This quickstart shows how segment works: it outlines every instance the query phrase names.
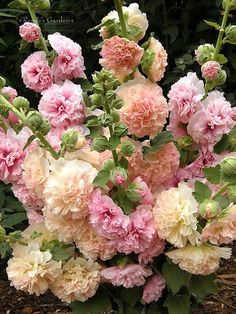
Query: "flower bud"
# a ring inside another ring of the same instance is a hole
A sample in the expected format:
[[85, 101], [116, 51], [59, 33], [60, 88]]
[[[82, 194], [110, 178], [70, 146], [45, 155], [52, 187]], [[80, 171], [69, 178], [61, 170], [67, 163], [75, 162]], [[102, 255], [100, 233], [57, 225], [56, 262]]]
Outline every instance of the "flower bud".
[[129, 142], [126, 142], [121, 145], [121, 150], [122, 154], [126, 156], [130, 156], [134, 153], [135, 149], [135, 145]]
[[5, 77], [4, 79], [1, 75], [0, 77], [0, 89], [4, 87], [6, 84], [6, 82]]
[[40, 39], [41, 34], [41, 30], [39, 26], [33, 23], [27, 22], [24, 23], [24, 24], [19, 27], [19, 33], [23, 40], [24, 40], [29, 43], [31, 43], [36, 41]]
[[73, 152], [79, 149], [84, 146], [85, 139], [81, 133], [73, 129], [68, 129], [63, 135], [61, 139], [63, 148], [67, 151], [69, 152]]
[[103, 99], [102, 95], [100, 94], [93, 94], [89, 97], [92, 104], [92, 105], [96, 107], [100, 107], [102, 105]]
[[226, 42], [230, 43], [231, 44], [236, 44], [236, 25], [231, 25], [227, 27], [226, 27], [225, 31], [226, 35]]
[[36, 111], [30, 111], [27, 115], [27, 122], [29, 126], [30, 127], [38, 131], [39, 131], [41, 126], [44, 122], [44, 121], [40, 113]]
[[226, 71], [222, 70], [221, 70], [218, 76], [215, 80], [211, 81], [211, 82], [213, 86], [213, 87], [222, 85], [226, 82], [227, 76]]
[[27, 112], [29, 110], [30, 106], [30, 105], [29, 101], [26, 98], [19, 96], [15, 98], [14, 99], [12, 103], [15, 108], [19, 110], [24, 110], [22, 111]]
[[93, 141], [92, 146], [92, 150], [95, 150], [99, 152], [102, 152], [109, 148], [109, 143], [106, 137], [101, 135], [99, 136], [97, 136]]
[[202, 65], [201, 70], [203, 78], [207, 81], [217, 80], [221, 72], [221, 66], [218, 62], [214, 61], [208, 61]]
[[114, 123], [118, 123], [120, 120], [120, 116], [119, 112], [115, 110], [111, 110], [110, 115], [112, 116], [113, 122]]
[[112, 103], [113, 108], [117, 109], [118, 110], [122, 108], [123, 104], [124, 103], [122, 99], [115, 99]]
[[228, 6], [230, 10], [235, 10], [236, 8], [236, 0], [223, 0], [222, 3], [223, 8], [226, 9], [226, 6]]
[[214, 55], [215, 49], [216, 48], [212, 45], [210, 44], [203, 44], [205, 45], [201, 45], [195, 50], [196, 58], [197, 62], [201, 65], [202, 65], [206, 62], [212, 60]]
[[191, 136], [184, 136], [178, 140], [178, 146], [183, 149], [187, 149], [192, 147], [193, 141], [193, 140]]
[[234, 157], [226, 157], [221, 164], [221, 170], [222, 174], [227, 176], [228, 177], [236, 176], [236, 158]]
[[115, 167], [117, 168], [112, 169], [110, 173], [110, 177], [109, 178], [112, 183], [116, 185], [122, 185], [126, 182], [128, 177], [127, 173], [124, 168], [119, 167]]
[[46, 11], [50, 9], [50, 1], [48, 0], [29, 0], [29, 3], [31, 7], [35, 10]]
[[43, 120], [43, 122], [40, 127], [40, 131], [44, 137], [46, 135], [49, 133], [51, 127], [50, 126], [49, 122], [47, 120]]
[[211, 219], [215, 217], [219, 214], [220, 210], [220, 207], [218, 202], [214, 200], [207, 200], [200, 204], [199, 211], [200, 215], [204, 218], [207, 219]]

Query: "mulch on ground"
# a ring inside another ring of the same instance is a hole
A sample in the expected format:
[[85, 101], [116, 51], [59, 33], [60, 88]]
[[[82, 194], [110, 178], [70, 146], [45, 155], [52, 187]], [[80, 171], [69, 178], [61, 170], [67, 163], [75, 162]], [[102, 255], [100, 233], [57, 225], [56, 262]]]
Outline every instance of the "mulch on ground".
[[[47, 293], [39, 297], [15, 290], [14, 288], [10, 286], [9, 282], [5, 273], [5, 267], [1, 266], [0, 275], [0, 314], [63, 314], [70, 313], [69, 307], [61, 302], [54, 296], [50, 293]], [[231, 259], [223, 262], [218, 272], [218, 277], [219, 295], [215, 296], [211, 296], [206, 299], [204, 304], [198, 307], [196, 310], [192, 311], [192, 314], [236, 314], [236, 244], [233, 247], [233, 254]]]

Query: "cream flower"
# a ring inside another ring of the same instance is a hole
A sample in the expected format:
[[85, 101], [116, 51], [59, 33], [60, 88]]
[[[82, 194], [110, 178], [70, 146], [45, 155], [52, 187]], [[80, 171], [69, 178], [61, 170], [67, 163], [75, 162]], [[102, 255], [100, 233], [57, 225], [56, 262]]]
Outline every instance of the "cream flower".
[[176, 264], [179, 264], [180, 268], [190, 273], [197, 275], [207, 275], [217, 270], [219, 266], [219, 262], [220, 258], [229, 259], [231, 255], [231, 248], [220, 247], [204, 244], [200, 246], [193, 246], [189, 244], [183, 248], [177, 249], [173, 251], [165, 254]]
[[64, 302], [69, 303], [76, 300], [83, 302], [95, 295], [100, 283], [100, 274], [101, 266], [97, 263], [91, 260], [87, 260], [83, 258], [79, 258], [75, 259], [71, 258], [63, 267], [61, 276], [56, 279], [53, 285], [52, 292], [59, 298]]
[[157, 231], [160, 237], [165, 239], [175, 246], [180, 247], [185, 246], [188, 240], [193, 245], [197, 243], [198, 238], [197, 227], [197, 221], [196, 214], [198, 211], [198, 205], [195, 199], [192, 194], [192, 189], [189, 188], [186, 183], [181, 182], [177, 188], [171, 188], [168, 190], [162, 191], [157, 197], [156, 203], [153, 209], [153, 213]]
[[224, 210], [223, 214], [220, 217], [213, 220], [208, 223], [203, 230], [202, 235], [203, 240], [205, 241], [209, 241], [213, 244], [227, 244], [235, 240], [236, 240], [236, 205], [231, 204], [228, 208]]
[[37, 242], [40, 246], [43, 241], [44, 240], [51, 241], [55, 239], [57, 239], [56, 235], [51, 232], [46, 228], [45, 223], [46, 222], [41, 222], [39, 223], [33, 223], [28, 226], [21, 234], [23, 237], [25, 239], [29, 241], [34, 233], [37, 232], [38, 236], [32, 240], [34, 241], [32, 242]]
[[60, 275], [61, 269], [61, 262], [51, 260], [52, 256], [49, 251], [41, 252], [38, 243], [30, 242], [28, 246], [24, 246], [16, 244], [13, 250], [13, 257], [8, 261], [7, 274], [9, 279], [11, 283], [17, 290], [21, 290], [38, 296], [46, 292], [53, 281]]
[[97, 170], [87, 162], [79, 160], [68, 161], [64, 159], [59, 159], [52, 164], [50, 168], [51, 172], [45, 184], [44, 195], [46, 208], [52, 211], [53, 214], [64, 216], [70, 214], [73, 219], [86, 217], [88, 210], [87, 205], [88, 199], [93, 189], [93, 185], [92, 183], [97, 174]]
[[42, 149], [37, 147], [28, 154], [24, 161], [23, 166], [22, 166], [24, 170], [23, 173], [23, 179], [27, 188], [34, 193], [40, 198], [42, 199], [43, 197], [43, 192], [45, 181], [49, 173], [49, 163], [47, 158], [45, 158], [44, 153]]

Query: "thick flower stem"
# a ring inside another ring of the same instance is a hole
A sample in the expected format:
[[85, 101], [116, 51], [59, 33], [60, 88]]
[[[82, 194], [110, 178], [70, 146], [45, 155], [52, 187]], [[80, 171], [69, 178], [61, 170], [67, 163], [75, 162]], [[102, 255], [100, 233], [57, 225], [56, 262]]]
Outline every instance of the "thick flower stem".
[[214, 194], [214, 195], [210, 198], [214, 200], [215, 199], [226, 191], [229, 186], [233, 184], [234, 183], [229, 182], [231, 183], [225, 183], [227, 184], [223, 185], [221, 189], [219, 189], [219, 191]]
[[223, 43], [222, 39], [225, 32], [225, 29], [227, 22], [230, 9], [230, 7], [228, 4], [225, 9], [223, 18], [222, 23], [220, 28], [218, 37], [214, 54], [213, 59], [214, 60], [216, 61], [217, 59], [217, 57], [221, 49]]
[[[30, 5], [27, 6], [33, 23], [39, 26], [38, 20], [34, 10], [33, 11], [31, 7], [30, 6]], [[49, 53], [49, 51], [47, 47], [45, 38], [43, 37], [42, 32], [39, 40], [42, 47], [46, 54], [47, 56]]]
[[35, 136], [36, 137], [37, 137], [46, 149], [50, 152], [54, 159], [59, 159], [60, 157], [59, 155], [53, 148], [50, 144], [45, 138], [39, 131], [35, 131], [28, 123], [26, 118], [25, 115], [15, 108], [11, 103], [7, 101], [3, 95], [0, 95], [0, 104], [3, 104], [6, 108], [10, 110], [21, 120], [24, 125], [31, 129], [31, 130]]
[[125, 21], [122, 7], [122, 4], [120, 0], [114, 0], [114, 2], [116, 10], [118, 13], [119, 18], [121, 27], [122, 35], [124, 38], [128, 38], [128, 35]]

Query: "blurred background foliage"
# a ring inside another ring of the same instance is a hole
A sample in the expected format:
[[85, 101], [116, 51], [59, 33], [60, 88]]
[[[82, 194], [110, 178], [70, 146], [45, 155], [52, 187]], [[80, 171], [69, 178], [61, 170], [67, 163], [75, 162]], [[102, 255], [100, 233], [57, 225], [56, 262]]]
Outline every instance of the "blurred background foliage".
[[[171, 84], [191, 69], [199, 72], [199, 67], [194, 61], [194, 50], [198, 45], [206, 42], [215, 43], [218, 34], [216, 30], [207, 25], [203, 20], [218, 21], [221, 19], [221, 0], [136, 0], [139, 4], [142, 11], [147, 13], [150, 25], [149, 32], [154, 32], [156, 37], [162, 42], [166, 49], [169, 56], [168, 60], [169, 64], [166, 75], [161, 84], [164, 89], [164, 93], [167, 94]], [[39, 15], [40, 24], [45, 34], [48, 33], [58, 31], [78, 42], [82, 46], [86, 64], [88, 79], [94, 70], [99, 69], [98, 58], [99, 60], [99, 51], [91, 49], [91, 45], [96, 45], [101, 41], [97, 31], [93, 32], [87, 33], [88, 29], [100, 23], [101, 19], [111, 10], [114, 9], [113, 0], [107, 0], [103, 1], [99, 0], [51, 0], [51, 11], [45, 16]], [[29, 19], [28, 13], [15, 10], [10, 10], [7, 5], [11, 1], [1, 0], [0, 9], [0, 72], [8, 79], [8, 83], [17, 89], [20, 94], [26, 94], [37, 107], [37, 100], [34, 94], [24, 88], [20, 74], [20, 65], [26, 57], [26, 53], [19, 52], [20, 38], [18, 34], [18, 26]], [[235, 106], [236, 91], [234, 87], [236, 80], [236, 51], [235, 46], [229, 45], [225, 45], [224, 52], [229, 61], [225, 68], [228, 74], [228, 82], [227, 86], [223, 86], [223, 90], [228, 93], [228, 97]], [[231, 11], [230, 22], [232, 25], [235, 21], [235, 16], [236, 12]], [[135, 1], [126, 1], [127, 5]]]

